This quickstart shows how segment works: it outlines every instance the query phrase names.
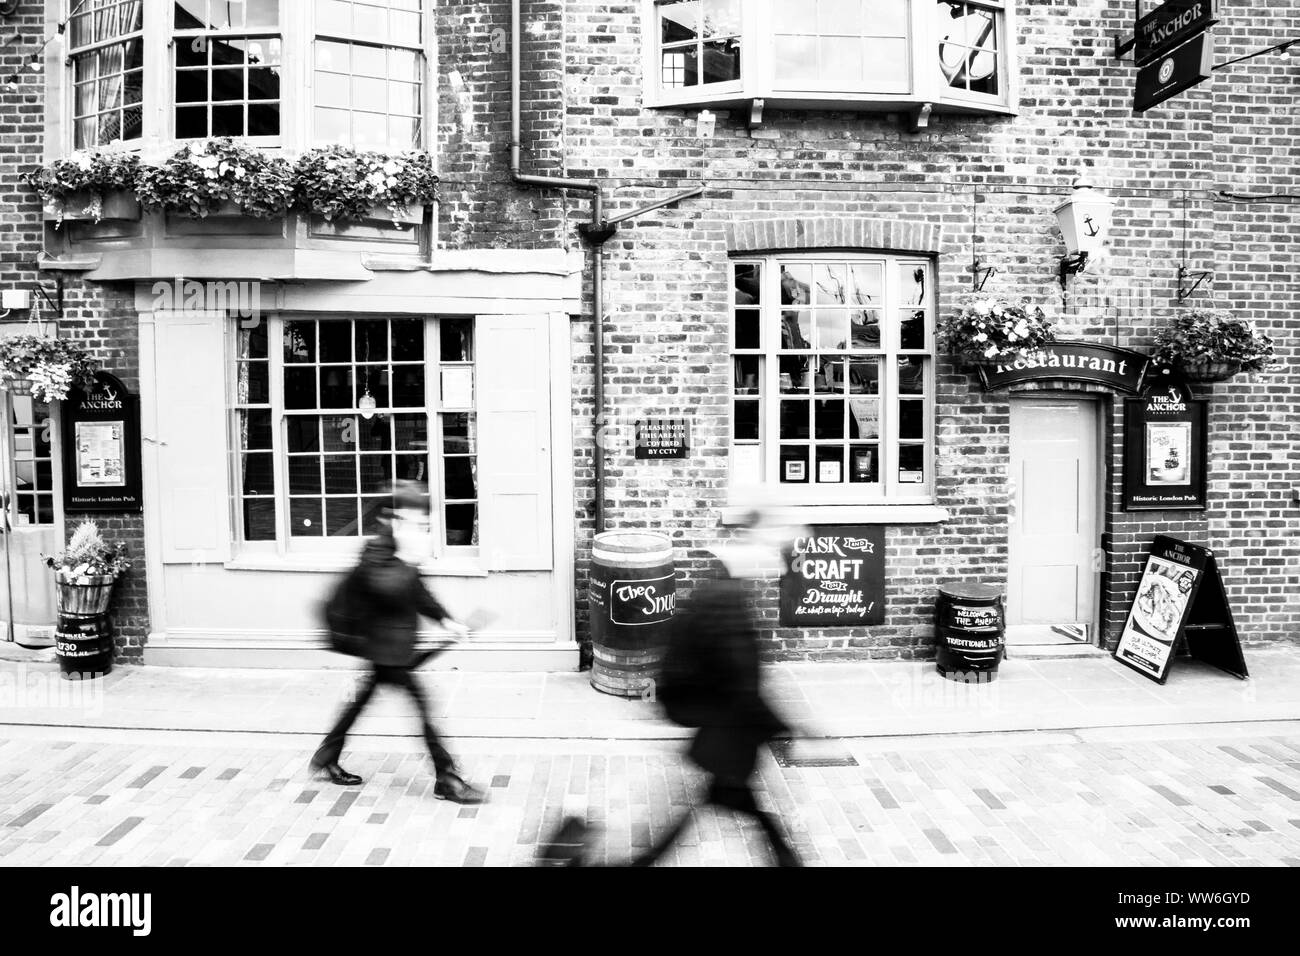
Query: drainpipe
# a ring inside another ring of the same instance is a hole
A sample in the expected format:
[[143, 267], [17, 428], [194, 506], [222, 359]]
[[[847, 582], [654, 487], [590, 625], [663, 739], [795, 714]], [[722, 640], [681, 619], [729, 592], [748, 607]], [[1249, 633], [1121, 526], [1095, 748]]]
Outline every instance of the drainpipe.
[[703, 193], [703, 187], [694, 188], [609, 219], [604, 216], [604, 189], [598, 181], [526, 174], [521, 171], [521, 0], [511, 0], [511, 131], [509, 167], [512, 180], [517, 186], [577, 190], [592, 194], [591, 221], [579, 225], [579, 231], [593, 251], [593, 291], [594, 411], [593, 434], [595, 498], [594, 529], [598, 534], [605, 529], [605, 455], [601, 446], [604, 421], [604, 359], [605, 315], [603, 281], [603, 245], [617, 232], [617, 224], [643, 214]]

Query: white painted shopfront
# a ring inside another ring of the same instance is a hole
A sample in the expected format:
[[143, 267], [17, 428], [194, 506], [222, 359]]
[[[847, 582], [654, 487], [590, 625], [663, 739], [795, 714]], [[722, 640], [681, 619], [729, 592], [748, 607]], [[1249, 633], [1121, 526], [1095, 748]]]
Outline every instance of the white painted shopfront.
[[464, 645], [435, 660], [435, 666], [487, 669], [558, 670], [579, 667], [573, 620], [573, 498], [570, 316], [578, 314], [581, 259], [562, 251], [438, 253], [435, 268], [381, 272], [362, 282], [277, 283], [260, 295], [260, 322], [230, 312], [160, 310], [151, 284], [138, 284], [150, 625], [146, 664], [250, 666], [351, 666], [351, 660], [323, 651], [317, 609], [331, 584], [352, 562], [379, 515], [381, 485], [396, 477], [428, 480], [432, 498], [434, 557], [424, 569], [427, 581], [452, 613], [463, 620], [484, 611], [489, 621]]

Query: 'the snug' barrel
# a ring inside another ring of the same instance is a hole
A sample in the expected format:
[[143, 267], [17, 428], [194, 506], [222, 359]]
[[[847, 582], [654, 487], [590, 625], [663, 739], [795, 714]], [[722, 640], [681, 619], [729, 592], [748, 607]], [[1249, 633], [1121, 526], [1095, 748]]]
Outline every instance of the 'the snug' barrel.
[[644, 696], [651, 689], [668, 637], [675, 606], [675, 570], [671, 542], [665, 536], [648, 532], [605, 532], [594, 538], [589, 586], [589, 607], [593, 647], [592, 686], [601, 692], [624, 697]]

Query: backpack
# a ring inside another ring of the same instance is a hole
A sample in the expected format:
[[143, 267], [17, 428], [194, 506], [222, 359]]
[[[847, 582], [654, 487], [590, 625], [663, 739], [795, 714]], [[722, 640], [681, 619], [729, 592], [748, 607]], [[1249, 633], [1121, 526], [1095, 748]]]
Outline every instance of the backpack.
[[367, 657], [369, 642], [364, 629], [364, 618], [358, 598], [360, 568], [356, 567], [340, 578], [331, 595], [322, 607], [322, 616], [326, 626], [328, 647], [335, 652], [358, 657]]
[[655, 696], [670, 721], [685, 727], [698, 727], [706, 722], [711, 711], [716, 690], [712, 687], [703, 641], [708, 639], [697, 626], [697, 615], [689, 608], [674, 616], [671, 623], [668, 642], [654, 688]]

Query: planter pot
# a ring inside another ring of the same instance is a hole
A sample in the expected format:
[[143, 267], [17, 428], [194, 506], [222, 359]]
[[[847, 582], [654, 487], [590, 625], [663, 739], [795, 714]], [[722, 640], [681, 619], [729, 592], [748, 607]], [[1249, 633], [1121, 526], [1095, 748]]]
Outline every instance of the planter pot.
[[107, 575], [87, 575], [75, 577], [56, 571], [56, 582], [58, 613], [63, 616], [72, 617], [91, 617], [106, 614], [116, 577]]
[[1214, 382], [1227, 380], [1238, 373], [1241, 368], [1240, 363], [1205, 360], [1183, 363], [1181, 367], [1185, 377], [1191, 381], [1204, 382]]
[[247, 217], [239, 203], [233, 200], [226, 200], [211, 210], [205, 218], [240, 218]]
[[[43, 215], [46, 221], [92, 221], [100, 220], [139, 221], [141, 214], [140, 204], [134, 195], [126, 190], [111, 190], [99, 197], [91, 191], [82, 191], [74, 193], [64, 200], [52, 200], [44, 206]], [[97, 197], [100, 202], [100, 214], [96, 218], [93, 207]]]

